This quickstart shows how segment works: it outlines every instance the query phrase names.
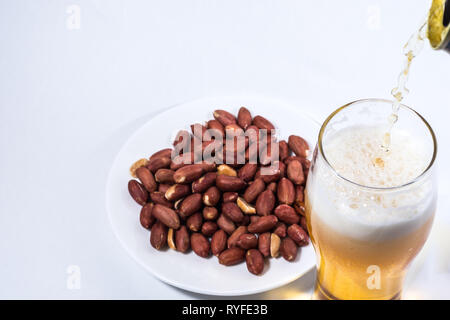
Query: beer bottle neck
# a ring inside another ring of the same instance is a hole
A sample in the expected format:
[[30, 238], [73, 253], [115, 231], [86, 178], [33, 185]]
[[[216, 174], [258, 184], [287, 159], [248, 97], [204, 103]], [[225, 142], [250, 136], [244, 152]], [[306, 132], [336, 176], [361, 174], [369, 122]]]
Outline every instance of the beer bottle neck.
[[444, 27], [445, 27], [449, 26], [450, 22], [450, 0], [446, 0], [444, 7], [443, 23]]

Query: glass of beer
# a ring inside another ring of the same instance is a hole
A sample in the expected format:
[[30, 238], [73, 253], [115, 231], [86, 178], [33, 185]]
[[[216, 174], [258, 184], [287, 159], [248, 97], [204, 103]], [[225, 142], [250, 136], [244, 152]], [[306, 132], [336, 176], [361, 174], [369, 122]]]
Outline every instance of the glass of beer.
[[[433, 130], [422, 116], [407, 106], [401, 105], [393, 126], [390, 117], [393, 101], [370, 99], [352, 102], [338, 109], [329, 116], [322, 126], [314, 153], [306, 189], [306, 213], [308, 228], [317, 256], [317, 278], [314, 299], [400, 299], [405, 275], [411, 262], [424, 245], [432, 226], [436, 205], [436, 184], [433, 164], [436, 157], [437, 145]], [[385, 147], [386, 136], [390, 136], [389, 145]]]

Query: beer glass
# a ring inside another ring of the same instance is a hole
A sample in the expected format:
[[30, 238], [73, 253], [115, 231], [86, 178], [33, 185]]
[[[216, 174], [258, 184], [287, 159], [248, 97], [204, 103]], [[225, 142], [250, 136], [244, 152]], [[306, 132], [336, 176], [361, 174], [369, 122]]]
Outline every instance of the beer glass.
[[[432, 225], [436, 204], [436, 187], [434, 169], [437, 148], [436, 139], [432, 129], [423, 117], [407, 106], [401, 104], [397, 120], [391, 133], [393, 141], [407, 133], [408, 139], [391, 146], [399, 157], [394, 163], [384, 163], [382, 159], [375, 159], [372, 165], [386, 165], [387, 174], [375, 177], [379, 183], [375, 187], [370, 183], [365, 184], [355, 181], [359, 177], [364, 181], [371, 181], [365, 174], [367, 168], [359, 168], [360, 161], [358, 152], [348, 147], [366, 143], [362, 150], [380, 149], [383, 141], [376, 140], [379, 144], [367, 144], [360, 132], [370, 133], [371, 128], [387, 128], [387, 119], [392, 110], [392, 101], [371, 99], [352, 102], [338, 109], [327, 118], [321, 128], [317, 145], [314, 152], [306, 188], [306, 214], [308, 229], [317, 256], [317, 277], [314, 298], [319, 299], [400, 299], [403, 282], [408, 266], [424, 245]], [[414, 151], [419, 145], [423, 147], [418, 154], [425, 164], [422, 170], [397, 186], [394, 182], [399, 179], [402, 172], [411, 173], [408, 169], [414, 167], [413, 157], [409, 157], [406, 151]], [[327, 158], [333, 151], [336, 156], [343, 155], [338, 168]], [[346, 132], [344, 140], [339, 141], [342, 132]], [[354, 173], [350, 178], [341, 171]], [[379, 184], [386, 182], [384, 186]]]

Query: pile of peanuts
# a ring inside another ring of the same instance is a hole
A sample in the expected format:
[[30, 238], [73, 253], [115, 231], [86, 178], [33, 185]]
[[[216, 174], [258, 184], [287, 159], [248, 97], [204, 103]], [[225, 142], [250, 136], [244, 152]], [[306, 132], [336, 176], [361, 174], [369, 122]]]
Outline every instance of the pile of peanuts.
[[[258, 276], [264, 272], [265, 258], [281, 256], [288, 261], [295, 261], [299, 248], [308, 245], [309, 239], [306, 226], [304, 202], [304, 188], [310, 165], [308, 158], [309, 146], [303, 138], [291, 134], [287, 140], [278, 141], [275, 135], [275, 128], [271, 122], [262, 116], [252, 116], [248, 109], [241, 107], [236, 117], [225, 110], [216, 110], [213, 114], [214, 118], [203, 125], [198, 123], [191, 125], [191, 132], [181, 130], [173, 143], [173, 147], [157, 151], [148, 159], [141, 159], [132, 165], [130, 172], [134, 178], [128, 182], [129, 195], [141, 206], [140, 222], [143, 227], [150, 230], [150, 242], [153, 249], [162, 250], [167, 247], [185, 253], [191, 250], [201, 257], [217, 256], [220, 264], [228, 266], [246, 261], [249, 272]], [[224, 136], [232, 131], [235, 137], [243, 137], [243, 144], [232, 149], [225, 143], [230, 139], [228, 134], [224, 140], [212, 138], [211, 130]], [[210, 146], [214, 146], [213, 158], [205, 158], [202, 153]], [[228, 146], [232, 161], [221, 162]], [[252, 149], [260, 155], [255, 161], [251, 161]], [[192, 146], [200, 140], [200, 153]], [[235, 161], [240, 157], [244, 161]]]

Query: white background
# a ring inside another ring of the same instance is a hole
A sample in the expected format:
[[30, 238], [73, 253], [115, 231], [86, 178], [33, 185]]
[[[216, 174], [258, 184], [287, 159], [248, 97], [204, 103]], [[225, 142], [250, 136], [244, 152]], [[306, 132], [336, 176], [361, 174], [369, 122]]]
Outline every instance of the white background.
[[[153, 115], [175, 104], [206, 96], [229, 95], [254, 95], [285, 100], [312, 113], [320, 121], [338, 106], [355, 99], [371, 97], [388, 98], [403, 62], [401, 48], [425, 17], [431, 0], [363, 0], [267, 1], [263, 0], [95, 1], [0, 1], [0, 298], [123, 298], [152, 299], [210, 298], [170, 287], [149, 275], [127, 255], [113, 235], [107, 217], [104, 194], [107, 175], [115, 155], [129, 136]], [[406, 287], [405, 298], [449, 298], [450, 272], [450, 186], [448, 142], [450, 138], [450, 54], [432, 51], [428, 44], [412, 66], [409, 88], [411, 92], [405, 103], [415, 108], [429, 120], [437, 134], [440, 145], [438, 164], [440, 186], [437, 218], [426, 250], [413, 266]], [[315, 272], [310, 272], [306, 277], [282, 288], [248, 298], [308, 298]], [[81, 289], [67, 288], [67, 268], [72, 265], [79, 266], [81, 273]], [[79, 29], [72, 19], [71, 4], [81, 9]]]

